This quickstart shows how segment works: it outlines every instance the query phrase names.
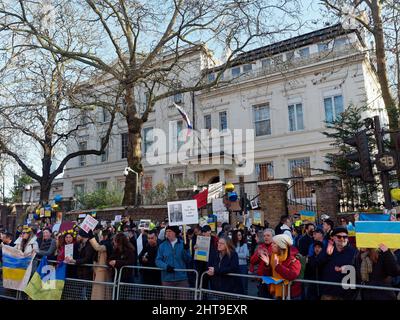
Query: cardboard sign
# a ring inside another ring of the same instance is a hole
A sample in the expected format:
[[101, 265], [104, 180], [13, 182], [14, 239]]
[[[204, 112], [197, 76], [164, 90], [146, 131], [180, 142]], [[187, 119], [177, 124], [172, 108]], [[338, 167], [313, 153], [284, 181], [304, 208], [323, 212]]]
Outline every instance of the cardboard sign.
[[176, 201], [167, 203], [168, 207], [168, 217], [170, 226], [176, 226], [194, 224], [198, 224], [199, 221], [197, 205], [197, 200], [188, 200], [186, 201]]
[[208, 262], [211, 238], [209, 237], [197, 236], [196, 245], [197, 247], [195, 251], [194, 260], [203, 261]]
[[150, 228], [150, 226], [151, 220], [141, 219], [139, 225], [139, 229], [149, 230]]
[[212, 201], [212, 199], [216, 199], [221, 197], [223, 192], [223, 183], [221, 182], [217, 182], [219, 183], [211, 184], [208, 186], [208, 190], [207, 203], [211, 203]]
[[259, 211], [253, 211], [253, 219], [252, 223], [255, 225], [261, 225], [262, 223], [261, 216], [261, 212]]
[[202, 227], [208, 224], [208, 216], [201, 216], [199, 219], [199, 223], [200, 227]]
[[84, 220], [80, 226], [84, 231], [88, 233], [90, 230], [94, 230], [98, 223], [98, 221], [91, 216], [89, 215], [87, 215]]
[[74, 245], [72, 244], [68, 244], [64, 246], [65, 252], [65, 257], [68, 257], [73, 258], [73, 249]]
[[223, 202], [223, 199], [221, 198], [217, 198], [219, 199], [212, 199], [212, 209], [214, 213], [223, 212], [221, 211], [226, 211], [226, 208]]

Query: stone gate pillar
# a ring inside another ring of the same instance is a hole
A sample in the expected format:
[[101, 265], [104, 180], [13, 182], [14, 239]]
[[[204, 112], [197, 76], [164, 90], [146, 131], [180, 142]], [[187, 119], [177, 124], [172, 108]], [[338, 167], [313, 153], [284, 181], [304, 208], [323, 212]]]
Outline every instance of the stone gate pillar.
[[306, 185], [314, 189], [316, 196], [316, 205], [317, 215], [319, 218], [322, 214], [326, 214], [337, 224], [337, 214], [340, 210], [339, 209], [339, 187], [340, 180], [337, 176], [331, 175], [318, 175], [315, 176], [304, 178]]
[[269, 222], [270, 226], [274, 228], [280, 221], [281, 216], [287, 213], [287, 194], [288, 182], [281, 180], [273, 180], [271, 181], [260, 182], [256, 185], [258, 185], [260, 193], [261, 207], [264, 212], [264, 218]]

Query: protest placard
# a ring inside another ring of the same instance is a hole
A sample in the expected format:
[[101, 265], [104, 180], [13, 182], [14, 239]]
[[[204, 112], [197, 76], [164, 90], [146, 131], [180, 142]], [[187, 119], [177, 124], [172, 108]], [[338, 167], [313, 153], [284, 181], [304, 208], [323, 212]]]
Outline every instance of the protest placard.
[[197, 200], [187, 200], [185, 201], [176, 201], [167, 203], [168, 207], [168, 213], [169, 225], [174, 226], [186, 225], [191, 224], [198, 224], [199, 221], [197, 205]]
[[221, 198], [217, 198], [219, 199], [212, 199], [212, 209], [214, 213], [223, 212], [221, 211], [226, 211], [226, 208], [223, 202], [223, 199]]
[[210, 243], [211, 238], [209, 237], [197, 236], [196, 244], [196, 248], [194, 258], [195, 260], [208, 262], [209, 257]]
[[85, 219], [84, 220], [80, 226], [80, 228], [84, 230], [84, 231], [88, 233], [90, 230], [94, 230], [98, 223], [99, 222], [90, 215], [86, 215]]
[[149, 230], [150, 228], [150, 226], [151, 220], [145, 219], [141, 219], [139, 225], [139, 229]]
[[115, 218], [115, 222], [117, 223], [122, 221], [122, 215], [116, 215]]
[[65, 252], [65, 257], [68, 257], [73, 258], [73, 249], [74, 245], [72, 244], [67, 244], [64, 246]]
[[211, 203], [212, 201], [212, 199], [216, 199], [221, 197], [223, 192], [223, 183], [221, 182], [217, 182], [219, 183], [211, 184], [208, 187], [207, 203]]

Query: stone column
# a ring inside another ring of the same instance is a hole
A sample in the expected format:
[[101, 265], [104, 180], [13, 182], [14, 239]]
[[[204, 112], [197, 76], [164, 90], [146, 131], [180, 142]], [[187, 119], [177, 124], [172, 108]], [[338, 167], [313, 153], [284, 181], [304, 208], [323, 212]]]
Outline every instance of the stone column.
[[287, 213], [287, 191], [288, 183], [282, 180], [271, 180], [273, 181], [259, 182], [258, 185], [260, 192], [261, 207], [264, 212], [264, 217], [269, 223], [273, 229], [279, 222], [281, 216]]
[[225, 169], [219, 169], [219, 176], [220, 182], [225, 183]]
[[336, 176], [332, 175], [319, 175], [315, 176], [304, 178], [306, 185], [314, 189], [316, 197], [316, 207], [318, 219], [322, 214], [326, 214], [337, 224], [337, 214], [339, 211], [339, 191], [338, 186], [340, 182], [340, 178]]

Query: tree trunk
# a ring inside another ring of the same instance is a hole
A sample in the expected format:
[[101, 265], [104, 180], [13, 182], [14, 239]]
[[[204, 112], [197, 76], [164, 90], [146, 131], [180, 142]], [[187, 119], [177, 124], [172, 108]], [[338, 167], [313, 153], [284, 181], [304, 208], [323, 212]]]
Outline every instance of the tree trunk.
[[50, 173], [52, 161], [51, 158], [51, 150], [45, 150], [45, 154], [42, 160], [42, 178], [40, 182], [40, 204], [44, 204], [48, 203], [49, 200], [52, 181], [50, 178]]
[[125, 181], [124, 195], [122, 205], [127, 206], [138, 205], [140, 189], [139, 190], [143, 168], [141, 163], [142, 159], [141, 141], [142, 141], [141, 133], [143, 122], [136, 112], [133, 87], [127, 89], [125, 94], [126, 108], [126, 118], [128, 126], [127, 158], [128, 167], [136, 172], [136, 174], [130, 171]]

